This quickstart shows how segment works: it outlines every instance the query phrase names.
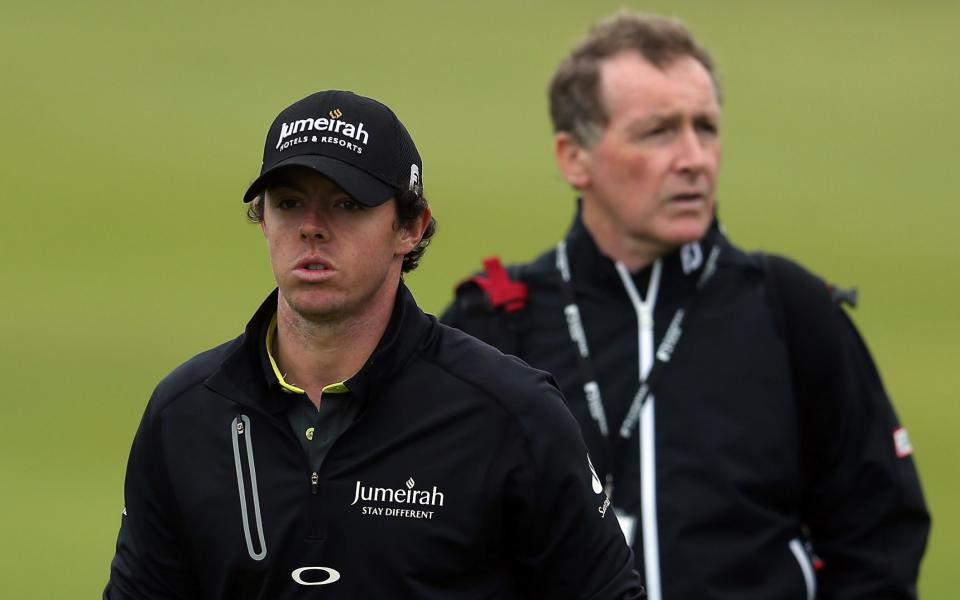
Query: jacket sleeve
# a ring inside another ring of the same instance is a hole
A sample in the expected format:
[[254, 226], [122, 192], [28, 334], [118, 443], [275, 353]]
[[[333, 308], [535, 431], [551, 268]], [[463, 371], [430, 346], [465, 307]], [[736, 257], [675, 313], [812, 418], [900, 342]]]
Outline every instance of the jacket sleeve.
[[504, 508], [511, 538], [508, 542], [512, 550], [518, 580], [527, 598], [572, 599], [633, 599], [646, 597], [629, 548], [599, 479], [595, 474], [577, 424], [565, 406], [561, 394], [547, 382], [546, 375], [538, 393], [524, 402], [527, 412], [518, 425], [522, 430], [509, 437], [518, 444], [515, 449], [521, 461], [507, 479], [507, 502]]
[[[819, 574], [821, 597], [825, 600], [847, 600], [881, 598], [911, 600], [917, 598], [916, 585], [920, 562], [925, 549], [930, 522], [913, 459], [910, 443], [885, 393], [871, 357], [852, 323], [842, 313], [839, 337], [843, 340], [845, 373], [838, 391], [820, 396], [837, 402], [840, 407], [809, 418], [804, 438], [804, 454], [808, 464], [804, 510], [815, 550], [825, 565]], [[825, 423], [822, 417], [833, 414], [837, 424]], [[824, 441], [822, 432], [832, 432], [833, 440]]]
[[919, 566], [925, 547], [930, 524], [910, 446], [867, 348], [852, 322], [832, 301], [823, 282], [804, 272], [798, 275], [800, 266], [780, 267], [786, 275], [782, 289], [788, 324], [801, 436], [802, 500], [801, 511], [816, 554], [824, 562], [817, 574], [819, 597], [824, 600], [915, 599]]
[[103, 594], [104, 600], [186, 600], [200, 597], [196, 577], [189, 566], [187, 549], [182, 542], [173, 491], [164, 463], [160, 431], [160, 417], [153, 408], [157, 396], [155, 392], [135, 436], [128, 462], [124, 488], [125, 504], [109, 579]]

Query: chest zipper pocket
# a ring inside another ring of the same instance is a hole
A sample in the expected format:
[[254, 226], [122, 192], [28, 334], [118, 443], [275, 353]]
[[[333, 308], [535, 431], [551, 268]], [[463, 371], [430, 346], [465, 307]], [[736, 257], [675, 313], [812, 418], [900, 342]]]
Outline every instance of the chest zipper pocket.
[[[231, 423], [232, 441], [243, 527], [246, 545], [249, 556], [256, 561], [264, 559], [267, 553], [263, 530], [255, 464], [252, 443], [250, 420], [246, 415], [240, 414]], [[250, 510], [251, 506], [253, 511], [253, 525], [257, 535], [258, 551], [251, 533], [251, 519]]]
[[815, 600], [816, 596], [816, 584], [814, 568], [810, 556], [804, 546], [803, 542], [799, 538], [794, 538], [789, 543], [789, 547], [798, 563], [806, 585], [806, 596], [807, 600]]

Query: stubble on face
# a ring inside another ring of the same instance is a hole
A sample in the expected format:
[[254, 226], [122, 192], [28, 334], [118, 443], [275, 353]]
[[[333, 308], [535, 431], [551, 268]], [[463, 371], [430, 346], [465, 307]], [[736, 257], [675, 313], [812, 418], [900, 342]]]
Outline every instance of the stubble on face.
[[378, 315], [392, 307], [403, 256], [396, 253], [400, 234], [393, 200], [372, 208], [360, 207], [332, 182], [317, 174], [304, 170], [292, 170], [287, 180], [267, 193], [263, 229], [268, 245], [273, 272], [280, 291], [278, 310], [280, 318], [306, 327], [310, 325], [327, 325], [363, 318], [370, 310]]

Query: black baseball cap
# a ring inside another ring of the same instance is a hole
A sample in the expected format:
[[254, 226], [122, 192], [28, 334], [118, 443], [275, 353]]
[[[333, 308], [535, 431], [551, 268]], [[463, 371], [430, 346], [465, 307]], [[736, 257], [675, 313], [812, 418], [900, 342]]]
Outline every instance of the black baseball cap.
[[391, 109], [377, 101], [348, 91], [330, 90], [315, 93], [284, 109], [272, 123], [266, 138], [260, 175], [249, 187], [243, 198], [244, 202], [250, 202], [262, 192], [271, 174], [290, 166], [307, 167], [330, 179], [360, 204], [371, 207], [379, 205], [411, 187], [422, 188], [422, 162], [416, 147], [408, 132]]

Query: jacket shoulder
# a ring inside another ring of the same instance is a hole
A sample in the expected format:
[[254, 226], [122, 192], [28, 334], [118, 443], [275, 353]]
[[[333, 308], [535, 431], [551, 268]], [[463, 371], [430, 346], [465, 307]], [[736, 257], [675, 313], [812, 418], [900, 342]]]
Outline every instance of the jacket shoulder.
[[217, 370], [226, 358], [242, 344], [243, 334], [234, 339], [207, 350], [196, 355], [175, 368], [159, 382], [150, 401], [148, 411], [156, 413], [161, 412], [197, 386], [201, 384]]
[[535, 369], [516, 356], [505, 354], [495, 347], [454, 327], [437, 322], [438, 332], [437, 345], [429, 358], [437, 366], [452, 376], [490, 393], [495, 393], [499, 390], [507, 390], [512, 387], [529, 385], [541, 379], [550, 379], [549, 374]]
[[516, 356], [505, 354], [496, 348], [455, 328], [440, 324], [438, 345], [432, 359], [436, 366], [464, 384], [473, 388], [494, 401], [510, 414], [522, 421], [544, 419], [557, 412], [569, 417], [561, 392], [550, 374], [532, 367]]

